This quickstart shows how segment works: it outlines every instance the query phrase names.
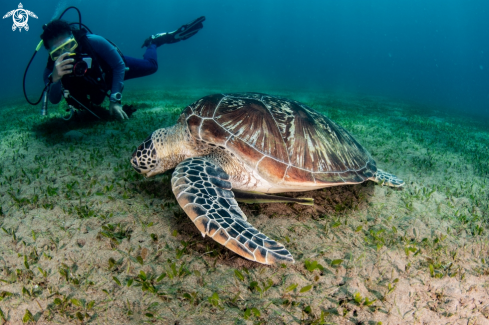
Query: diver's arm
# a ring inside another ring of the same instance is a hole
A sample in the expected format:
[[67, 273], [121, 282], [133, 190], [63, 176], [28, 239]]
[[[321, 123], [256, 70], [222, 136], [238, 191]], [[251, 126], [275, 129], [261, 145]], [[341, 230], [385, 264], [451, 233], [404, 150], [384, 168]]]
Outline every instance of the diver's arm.
[[[51, 83], [48, 90], [49, 92], [49, 101], [53, 104], [57, 104], [61, 101], [63, 93], [62, 85], [60, 80], [56, 81], [58, 82]], [[49, 77], [52, 73], [53, 71], [46, 68], [43, 75], [44, 83], [47, 85], [49, 82]]]
[[95, 52], [109, 65], [112, 70], [113, 74], [113, 79], [111, 87], [111, 94], [121, 93], [123, 88], [123, 83], [125, 71], [125, 66], [124, 61], [115, 47], [111, 44], [104, 38], [100, 36], [91, 34], [87, 36]]

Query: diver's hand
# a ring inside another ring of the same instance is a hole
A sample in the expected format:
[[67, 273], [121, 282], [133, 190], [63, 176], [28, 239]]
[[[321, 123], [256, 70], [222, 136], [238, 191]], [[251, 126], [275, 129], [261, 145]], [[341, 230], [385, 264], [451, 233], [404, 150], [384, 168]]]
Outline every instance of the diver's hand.
[[109, 109], [111, 116], [114, 116], [118, 119], [128, 119], [128, 117], [126, 113], [124, 112], [121, 104], [116, 102], [110, 102]]
[[55, 61], [52, 75], [52, 79], [53, 83], [56, 82], [61, 79], [64, 75], [72, 73], [73, 64], [71, 63], [75, 60], [73, 59], [64, 59], [71, 53], [64, 53]]

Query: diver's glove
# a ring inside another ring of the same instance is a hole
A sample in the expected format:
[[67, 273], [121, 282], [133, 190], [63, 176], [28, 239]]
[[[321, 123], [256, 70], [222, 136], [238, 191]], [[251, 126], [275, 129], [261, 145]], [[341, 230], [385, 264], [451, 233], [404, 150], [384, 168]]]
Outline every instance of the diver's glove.
[[158, 47], [164, 44], [169, 44], [178, 42], [182, 40], [185, 40], [196, 34], [199, 30], [203, 28], [202, 22], [205, 21], [205, 16], [202, 16], [189, 23], [182, 26], [175, 31], [167, 33], [161, 33], [153, 35], [147, 38], [143, 43], [142, 48], [154, 44]]

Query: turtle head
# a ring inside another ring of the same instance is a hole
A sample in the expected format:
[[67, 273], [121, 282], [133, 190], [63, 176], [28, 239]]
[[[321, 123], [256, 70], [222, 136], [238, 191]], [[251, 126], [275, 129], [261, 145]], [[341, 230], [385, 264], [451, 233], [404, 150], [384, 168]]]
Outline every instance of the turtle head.
[[173, 126], [156, 130], [145, 140], [136, 149], [132, 155], [131, 160], [131, 164], [137, 172], [147, 177], [154, 176], [165, 172], [175, 167], [184, 160], [190, 157], [196, 156], [198, 154], [191, 148], [193, 143], [189, 143], [185, 133], [186, 127], [178, 123]]
[[131, 159], [131, 164], [137, 172], [147, 177], [149, 177], [163, 173], [177, 166], [182, 161], [187, 158], [184, 141], [184, 135], [183, 128], [179, 124], [168, 128], [162, 128], [155, 131], [145, 140], [139, 145], [133, 153]]
[[152, 135], [151, 135], [139, 145], [133, 153], [131, 160], [131, 164], [136, 171], [141, 174], [148, 177], [165, 171], [159, 171], [158, 164], [157, 154], [155, 146], [153, 142]]

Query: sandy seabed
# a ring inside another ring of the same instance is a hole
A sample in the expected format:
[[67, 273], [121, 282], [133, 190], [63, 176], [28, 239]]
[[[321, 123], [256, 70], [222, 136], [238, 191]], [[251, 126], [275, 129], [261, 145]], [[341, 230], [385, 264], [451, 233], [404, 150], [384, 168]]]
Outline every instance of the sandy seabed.
[[129, 121], [63, 122], [65, 104], [50, 107], [50, 117], [40, 118], [37, 109], [18, 101], [0, 107], [0, 209], [0, 323], [77, 324], [489, 324], [489, 181], [489, 123], [423, 106], [380, 97], [350, 94], [297, 92], [282, 90], [262, 91], [301, 101], [343, 126], [371, 153], [380, 168], [405, 180], [407, 185], [399, 191], [369, 182], [289, 195], [315, 198], [315, 207], [292, 204], [249, 204], [240, 206], [256, 228], [286, 246], [295, 258], [295, 264], [266, 266], [245, 260], [208, 238], [204, 239], [176, 202], [170, 187], [170, 173], [145, 180], [132, 169], [129, 159], [134, 149], [154, 130], [174, 124], [183, 108], [204, 95], [237, 89], [214, 89], [125, 91], [125, 99], [139, 109]]

